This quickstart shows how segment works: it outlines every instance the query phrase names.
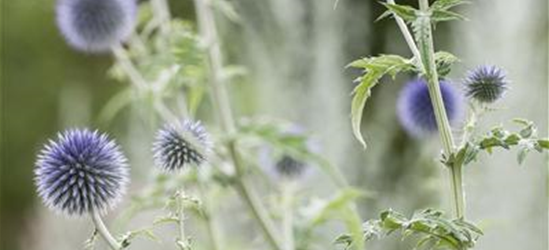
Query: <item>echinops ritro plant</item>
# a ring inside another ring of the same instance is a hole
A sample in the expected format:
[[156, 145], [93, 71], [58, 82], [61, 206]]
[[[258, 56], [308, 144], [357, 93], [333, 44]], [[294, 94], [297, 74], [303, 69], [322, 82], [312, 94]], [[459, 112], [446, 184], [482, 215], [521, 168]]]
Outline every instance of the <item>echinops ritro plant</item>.
[[464, 81], [465, 90], [467, 96], [481, 103], [492, 103], [501, 98], [507, 89], [508, 82], [504, 70], [496, 66], [490, 65], [482, 65], [470, 71]]
[[108, 51], [113, 47], [126, 40], [129, 36], [134, 28], [136, 22], [137, 6], [136, 0], [58, 0], [56, 9], [57, 21], [58, 27], [69, 45], [78, 50], [89, 52], [104, 52]]
[[[408, 81], [400, 92], [397, 102], [397, 113], [400, 123], [407, 133], [418, 138], [426, 136], [437, 131], [437, 125], [434, 111], [428, 89], [427, 82], [422, 78], [418, 78]], [[446, 80], [441, 80], [440, 83], [441, 92], [449, 122], [454, 125], [460, 118], [463, 107], [463, 99], [459, 90]]]
[[211, 151], [212, 143], [207, 132], [201, 123], [189, 120], [185, 120], [181, 122], [165, 124], [163, 128], [158, 131], [153, 147], [155, 164], [164, 170], [169, 171], [181, 170], [189, 165], [199, 166], [204, 163]]
[[71, 215], [82, 215], [94, 212], [103, 212], [117, 204], [125, 192], [128, 181], [128, 169], [127, 160], [116, 143], [110, 139], [104, 134], [86, 129], [74, 129], [60, 133], [55, 141], [51, 140], [44, 147], [38, 157], [35, 170], [35, 180], [38, 193], [46, 205], [55, 211]]

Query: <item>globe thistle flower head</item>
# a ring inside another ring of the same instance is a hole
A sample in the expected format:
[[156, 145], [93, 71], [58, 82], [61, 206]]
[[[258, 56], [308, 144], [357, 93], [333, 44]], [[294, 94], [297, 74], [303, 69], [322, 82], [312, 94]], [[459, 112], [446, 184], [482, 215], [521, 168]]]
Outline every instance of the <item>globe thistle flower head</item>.
[[492, 103], [501, 98], [507, 89], [507, 85], [506, 74], [502, 69], [495, 66], [489, 66], [483, 65], [469, 72], [464, 82], [466, 94], [469, 97], [482, 103]]
[[124, 41], [131, 33], [135, 25], [136, 20], [137, 6], [136, 0], [58, 0], [56, 10], [58, 27], [68, 43], [75, 49], [87, 52], [102, 52], [107, 51], [115, 45]]
[[[407, 133], [417, 138], [424, 137], [436, 131], [437, 127], [436, 119], [432, 105], [427, 84], [425, 80], [420, 77], [410, 81], [404, 86], [399, 95], [397, 105], [397, 114], [400, 123]], [[460, 92], [446, 80], [440, 80], [440, 88], [448, 119], [451, 124], [458, 122], [461, 116], [463, 99]]]
[[50, 140], [39, 153], [35, 168], [35, 181], [38, 193], [42, 200], [52, 210], [70, 215], [81, 215], [95, 211], [103, 212], [117, 204], [125, 192], [128, 181], [128, 171], [127, 160], [116, 143], [105, 135], [98, 132], [85, 129], [80, 130], [75, 129], [59, 133], [56, 141]]
[[275, 170], [278, 175], [283, 178], [294, 179], [298, 178], [303, 175], [309, 166], [304, 162], [293, 157], [287, 154], [283, 154], [275, 163]]
[[[278, 150], [272, 147], [266, 147], [261, 151], [260, 162], [269, 176], [276, 180], [297, 180], [302, 178], [308, 176], [313, 168], [310, 163], [293, 155], [289, 152], [285, 152], [284, 150]], [[304, 138], [298, 138], [305, 140], [305, 146], [307, 151], [313, 153], [317, 153], [319, 150], [318, 144], [311, 138], [305, 138], [306, 136], [304, 129], [298, 126], [293, 126], [286, 131], [286, 136], [302, 137]]]
[[166, 124], [163, 128], [158, 131], [153, 147], [154, 159], [156, 165], [167, 171], [174, 171], [182, 169], [188, 165], [192, 165], [199, 166], [205, 162], [212, 149], [212, 144], [208, 134], [203, 126], [200, 122], [194, 122], [190, 120], [184, 120], [182, 123]]

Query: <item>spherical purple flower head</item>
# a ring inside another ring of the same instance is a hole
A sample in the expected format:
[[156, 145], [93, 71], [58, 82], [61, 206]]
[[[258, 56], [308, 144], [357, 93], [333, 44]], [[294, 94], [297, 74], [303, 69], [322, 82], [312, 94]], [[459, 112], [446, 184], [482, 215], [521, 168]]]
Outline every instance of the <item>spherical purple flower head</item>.
[[507, 85], [506, 74], [502, 69], [495, 66], [488, 66], [484, 65], [480, 66], [469, 72], [464, 82], [466, 95], [469, 97], [482, 103], [492, 103], [501, 98], [507, 89]]
[[57, 23], [59, 28], [69, 44], [76, 49], [88, 52], [102, 52], [107, 51], [112, 47], [117, 44], [124, 41], [131, 33], [135, 25], [136, 19], [137, 5], [136, 0], [58, 0], [56, 12], [57, 12]]
[[[285, 152], [284, 150], [277, 150], [272, 147], [266, 147], [261, 151], [260, 160], [262, 165], [268, 175], [277, 180], [296, 180], [307, 176], [311, 171], [312, 167], [310, 163], [296, 157], [289, 152]], [[307, 136], [304, 129], [298, 126], [293, 126], [286, 131], [284, 136], [295, 137], [299, 140], [304, 139], [306, 150], [311, 153], [317, 153], [319, 150], [318, 144], [310, 138], [306, 138]]]
[[85, 129], [81, 130], [73, 129], [59, 134], [56, 141], [50, 140], [39, 154], [35, 169], [35, 181], [39, 195], [47, 206], [53, 210], [71, 215], [82, 215], [93, 211], [102, 212], [116, 205], [125, 192], [128, 181], [128, 171], [127, 160], [116, 143], [105, 135]]
[[[411, 135], [415, 137], [423, 137], [437, 131], [437, 125], [433, 107], [431, 101], [427, 84], [425, 80], [421, 78], [417, 78], [408, 82], [401, 91], [398, 98], [397, 109], [397, 114], [400, 122], [404, 129]], [[463, 100], [460, 92], [447, 81], [441, 79], [440, 84], [441, 92], [449, 122], [454, 124], [461, 116]]]
[[167, 171], [174, 171], [182, 169], [187, 165], [192, 165], [199, 166], [205, 162], [212, 149], [212, 144], [208, 134], [200, 122], [194, 122], [190, 120], [184, 120], [182, 123], [166, 124], [163, 128], [158, 131], [153, 147], [154, 159], [156, 165]]

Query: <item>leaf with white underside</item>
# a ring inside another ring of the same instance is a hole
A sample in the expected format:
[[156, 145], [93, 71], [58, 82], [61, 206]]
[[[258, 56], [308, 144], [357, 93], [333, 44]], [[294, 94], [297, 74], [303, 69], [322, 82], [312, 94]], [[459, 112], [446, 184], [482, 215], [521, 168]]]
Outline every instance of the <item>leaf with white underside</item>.
[[[483, 233], [479, 228], [470, 222], [459, 219], [447, 219], [442, 212], [434, 209], [426, 209], [417, 212], [410, 218], [392, 210], [388, 210], [381, 212], [379, 218], [366, 221], [363, 225], [364, 240], [368, 241], [385, 238], [390, 235], [398, 234], [402, 240], [411, 239], [417, 239], [416, 245], [414, 249], [451, 249], [455, 250], [468, 249], [473, 247], [478, 239]], [[347, 234], [342, 234], [336, 238], [335, 244], [340, 244], [346, 246], [352, 245], [353, 241]]]
[[517, 132], [511, 132], [506, 130], [500, 126], [492, 128], [488, 133], [478, 138], [473, 138], [472, 140], [465, 143], [453, 154], [448, 157], [443, 156], [442, 162], [447, 166], [460, 165], [466, 165], [475, 160], [481, 151], [485, 151], [491, 154], [495, 148], [502, 148], [506, 150], [512, 149], [513, 147], [518, 149], [517, 158], [518, 163], [522, 164], [528, 154], [533, 151], [542, 152], [549, 149], [549, 138], [537, 138], [537, 129], [533, 122], [522, 119], [514, 119], [513, 121], [521, 127]]
[[389, 75], [394, 78], [399, 72], [413, 70], [414, 66], [411, 60], [395, 55], [380, 55], [382, 56], [365, 58], [354, 61], [347, 66], [349, 67], [363, 69], [363, 74], [355, 80], [358, 84], [354, 89], [352, 93], [353, 97], [352, 101], [351, 114], [353, 133], [357, 140], [366, 148], [366, 144], [360, 130], [363, 111], [366, 102], [371, 94], [371, 89], [378, 84], [379, 80], [385, 75]]

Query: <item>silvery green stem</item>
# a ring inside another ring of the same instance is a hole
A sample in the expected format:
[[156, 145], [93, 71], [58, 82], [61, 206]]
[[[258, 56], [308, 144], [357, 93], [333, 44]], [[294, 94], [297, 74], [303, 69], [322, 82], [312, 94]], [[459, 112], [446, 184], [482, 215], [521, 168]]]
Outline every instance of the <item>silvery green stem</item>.
[[179, 238], [176, 243], [181, 250], [190, 250], [191, 248], [185, 232], [185, 198], [186, 200], [185, 194], [183, 190], [181, 190], [176, 193], [177, 205], [178, 228], [179, 230]]
[[198, 189], [200, 193], [203, 198], [203, 202], [202, 206], [205, 214], [204, 218], [210, 239], [211, 246], [213, 250], [221, 250], [221, 244], [222, 246], [221, 240], [215, 219], [214, 220], [214, 215], [211, 210], [211, 204], [209, 199], [210, 197], [204, 188], [202, 181], [199, 181], [198, 185]]
[[[429, 8], [428, 0], [419, 0], [420, 12], [420, 21], [424, 22], [420, 29], [426, 29], [421, 32], [422, 36], [417, 38], [419, 43], [419, 49], [424, 70], [425, 75], [427, 79], [429, 92], [432, 102], [439, 132], [444, 149], [444, 153], [447, 155], [454, 153], [454, 141], [450, 125], [447, 116], [440, 88], [434, 55], [434, 48], [431, 23], [430, 18], [427, 13]], [[455, 164], [450, 167], [450, 172], [452, 187], [452, 194], [454, 201], [456, 217], [462, 219], [465, 217], [465, 205], [462, 176], [462, 165]]]
[[[395, 14], [393, 14], [393, 18], [394, 17], [399, 28], [404, 37], [407, 44], [414, 56], [418, 65], [421, 66], [421, 58], [419, 50], [416, 45], [414, 41], [414, 39], [405, 22], [402, 18]], [[395, 0], [387, 0], [387, 3], [391, 4], [395, 4]]]
[[139, 91], [147, 87], [147, 83], [139, 71], [137, 70], [126, 51], [120, 43], [112, 47], [112, 51], [115, 56], [115, 58], [129, 78], [132, 83], [136, 86]]
[[112, 250], [118, 250], [122, 249], [122, 247], [120, 243], [114, 238], [107, 228], [103, 222], [101, 217], [97, 211], [92, 211], [90, 215], [95, 226], [100, 235], [102, 236]]
[[[214, 104], [217, 110], [224, 132], [230, 135], [236, 134], [236, 127], [230, 106], [227, 90], [222, 75], [223, 66], [222, 63], [222, 56], [218, 38], [212, 9], [210, 3], [205, 0], [194, 0], [195, 4], [199, 27], [203, 39], [207, 47], [208, 62], [210, 67], [210, 81]], [[261, 203], [253, 190], [249, 188], [244, 176], [245, 169], [236, 147], [236, 141], [230, 140], [227, 145], [236, 173], [236, 181], [235, 186], [238, 192], [243, 199], [257, 221], [261, 227], [265, 237], [273, 249], [282, 250], [282, 246], [275, 231], [274, 223]]]
[[286, 182], [281, 186], [282, 190], [282, 211], [283, 209], [282, 217], [283, 230], [284, 242], [284, 250], [294, 250], [295, 248], [293, 226], [293, 213], [294, 191], [294, 186], [293, 188], [294, 183], [290, 182]]

